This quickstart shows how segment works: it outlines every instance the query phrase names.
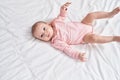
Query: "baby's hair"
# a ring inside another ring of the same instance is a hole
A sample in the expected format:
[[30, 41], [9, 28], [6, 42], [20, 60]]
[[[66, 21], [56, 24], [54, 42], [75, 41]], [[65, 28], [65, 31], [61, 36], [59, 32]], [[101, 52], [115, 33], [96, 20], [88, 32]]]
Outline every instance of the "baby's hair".
[[41, 23], [45, 23], [45, 24], [47, 23], [43, 21], [39, 21], [35, 23], [34, 23], [32, 27], [32, 31], [30, 32], [32, 32], [32, 36], [36, 38], [36, 35], [35, 37], [34, 33], [38, 24]]

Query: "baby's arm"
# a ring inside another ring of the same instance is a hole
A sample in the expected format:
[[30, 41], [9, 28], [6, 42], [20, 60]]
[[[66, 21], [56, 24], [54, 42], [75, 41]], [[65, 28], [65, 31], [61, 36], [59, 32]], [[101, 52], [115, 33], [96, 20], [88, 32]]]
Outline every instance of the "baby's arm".
[[59, 13], [58, 18], [63, 18], [63, 20], [66, 16], [67, 14], [67, 10], [68, 6], [72, 3], [69, 2], [67, 2], [61, 6], [60, 11], [60, 15]]
[[74, 47], [72, 47], [63, 41], [59, 40], [57, 40], [51, 45], [54, 47], [62, 51], [67, 55], [75, 59], [80, 60], [83, 62], [87, 60], [85, 57], [85, 53], [81, 53], [78, 51], [74, 49], [72, 48]]

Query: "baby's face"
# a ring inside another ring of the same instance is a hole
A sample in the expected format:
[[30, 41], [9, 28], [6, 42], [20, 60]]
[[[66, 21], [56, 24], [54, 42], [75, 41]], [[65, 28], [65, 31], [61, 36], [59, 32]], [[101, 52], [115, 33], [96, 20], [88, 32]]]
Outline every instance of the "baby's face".
[[37, 26], [35, 31], [34, 34], [38, 39], [45, 41], [50, 41], [51, 37], [52, 39], [53, 34], [53, 30], [51, 26], [52, 25], [50, 25], [46, 23], [39, 23]]

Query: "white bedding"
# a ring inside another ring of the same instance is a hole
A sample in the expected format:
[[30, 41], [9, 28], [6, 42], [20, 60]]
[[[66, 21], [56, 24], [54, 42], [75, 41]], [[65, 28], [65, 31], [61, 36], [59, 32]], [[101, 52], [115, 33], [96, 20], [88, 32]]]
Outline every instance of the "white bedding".
[[[88, 44], [76, 45], [78, 46], [73, 45], [71, 46], [75, 47], [81, 51], [85, 51], [87, 53], [88, 61], [84, 63], [82, 62], [77, 61], [67, 56], [62, 52], [55, 49], [50, 46], [49, 43], [45, 43], [40, 41], [33, 38], [31, 34], [31, 26], [37, 21], [41, 20], [45, 21], [49, 21], [56, 17], [58, 15], [60, 6], [66, 2], [69, 1], [73, 3], [69, 6], [68, 15], [67, 21], [78, 21], [82, 20], [85, 15], [89, 12], [96, 11], [110, 11], [115, 8], [115, 7], [120, 6], [120, 0], [0, 0], [0, 80], [120, 80], [120, 43], [114, 42], [103, 44], [102, 45], [98, 44]], [[110, 19], [104, 19], [98, 20], [94, 22], [94, 32], [98, 34], [105, 35], [119, 35], [120, 37], [120, 14], [119, 14], [114, 17]]]

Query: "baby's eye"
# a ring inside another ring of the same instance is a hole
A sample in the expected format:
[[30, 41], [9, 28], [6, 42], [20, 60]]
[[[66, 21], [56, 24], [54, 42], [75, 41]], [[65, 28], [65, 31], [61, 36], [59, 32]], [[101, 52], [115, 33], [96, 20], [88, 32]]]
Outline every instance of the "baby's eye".
[[40, 37], [42, 38], [43, 37], [43, 33]]
[[45, 27], [42, 29], [45, 30]]

